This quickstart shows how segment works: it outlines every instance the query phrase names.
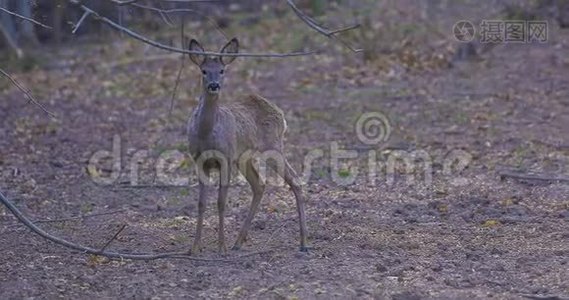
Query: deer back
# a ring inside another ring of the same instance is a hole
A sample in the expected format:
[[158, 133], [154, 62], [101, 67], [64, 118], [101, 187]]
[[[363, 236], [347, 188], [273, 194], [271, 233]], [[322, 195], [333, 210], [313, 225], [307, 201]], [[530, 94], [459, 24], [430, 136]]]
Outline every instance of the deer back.
[[275, 105], [271, 103], [263, 97], [256, 95], [250, 95], [240, 99], [233, 103], [227, 104], [229, 109], [235, 117], [236, 126], [235, 131], [240, 148], [249, 148], [244, 150], [257, 150], [261, 151], [272, 150], [282, 150], [282, 142], [283, 136], [286, 130], [286, 123], [283, 112]]

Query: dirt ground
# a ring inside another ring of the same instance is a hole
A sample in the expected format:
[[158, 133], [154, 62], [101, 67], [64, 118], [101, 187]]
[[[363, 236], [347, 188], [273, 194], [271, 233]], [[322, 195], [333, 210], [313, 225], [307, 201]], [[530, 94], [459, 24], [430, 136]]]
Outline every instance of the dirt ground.
[[[480, 59], [447, 66], [414, 68], [394, 59], [386, 67], [378, 62], [363, 64], [360, 57], [336, 50], [317, 57], [276, 60], [240, 60], [230, 67], [226, 96], [255, 90], [281, 107], [288, 118], [287, 155], [300, 173], [307, 154], [320, 149], [324, 156], [313, 163], [306, 186], [311, 252], [298, 252], [298, 225], [292, 192], [284, 187], [269, 187], [243, 250], [222, 256], [216, 253], [217, 219], [214, 193], [210, 193], [202, 258], [227, 258], [230, 262], [198, 262], [170, 259], [151, 261], [110, 260], [78, 253], [41, 239], [16, 221], [8, 211], [0, 207], [0, 299], [33, 298], [147, 298], [390, 299], [569, 299], [569, 185], [565, 182], [500, 178], [501, 171], [569, 176], [569, 31], [551, 23], [549, 42], [542, 44], [510, 44], [497, 46]], [[58, 59], [41, 69], [15, 75], [59, 118], [52, 121], [23, 99], [16, 89], [4, 90], [0, 104], [0, 188], [33, 220], [53, 234], [84, 245], [101, 248], [123, 224], [127, 226], [107, 249], [124, 252], [161, 252], [190, 250], [195, 224], [198, 192], [194, 184], [169, 185], [154, 176], [157, 156], [167, 151], [180, 154], [187, 149], [184, 126], [195, 103], [199, 74], [195, 67], [185, 67], [174, 109], [169, 113], [170, 100], [179, 64], [178, 57], [159, 52], [149, 60], [137, 61], [143, 45], [118, 37], [116, 42], [59, 49]], [[247, 185], [236, 183], [230, 190], [225, 232], [231, 245], [248, 210], [251, 194]], [[364, 113], [378, 112], [388, 117], [391, 133], [379, 144], [367, 145], [359, 140], [355, 128], [358, 118]], [[110, 185], [99, 181], [112, 175], [109, 161], [91, 168], [88, 161], [98, 150], [112, 151], [115, 136], [120, 140], [121, 176]], [[439, 25], [450, 36], [452, 24], [463, 17], [483, 18], [491, 8], [456, 3], [457, 15], [440, 13]], [[413, 171], [398, 164], [390, 174], [384, 165], [395, 154], [427, 154], [432, 167], [432, 178], [422, 175], [423, 160], [413, 158]], [[342, 149], [355, 151], [357, 158], [341, 160], [339, 171], [329, 166], [334, 143]], [[135, 153], [146, 150], [149, 157], [140, 159], [137, 184], [129, 176]], [[190, 175], [191, 165], [184, 158], [170, 176]], [[258, 36], [242, 38], [249, 51], [263, 46]], [[370, 177], [369, 155], [380, 161], [376, 177]], [[413, 17], [403, 0], [398, 4]], [[120, 46], [133, 52], [117, 54]], [[62, 218], [103, 214], [67, 220]], [[337, 181], [354, 178], [348, 185]], [[241, 259], [238, 255], [261, 252]]]

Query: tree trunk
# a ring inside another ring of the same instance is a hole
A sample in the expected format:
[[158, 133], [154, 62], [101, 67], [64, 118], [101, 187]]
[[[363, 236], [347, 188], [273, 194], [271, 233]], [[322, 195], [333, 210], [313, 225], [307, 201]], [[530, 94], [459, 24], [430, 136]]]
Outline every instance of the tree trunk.
[[54, 39], [55, 43], [59, 46], [61, 44], [62, 40], [62, 30], [63, 18], [66, 8], [66, 2], [61, 0], [56, 0], [56, 6], [53, 11], [53, 27]]
[[[35, 31], [34, 24], [27, 21], [23, 21], [18, 24], [20, 24], [20, 29], [21, 37], [24, 42], [28, 42], [35, 46], [39, 45]], [[17, 13], [25, 17], [33, 19], [33, 12], [34, 0], [17, 0]]]
[[[18, 57], [18, 58], [22, 58], [24, 54], [20, 48], [18, 42], [17, 30], [13, 21], [13, 17], [5, 12], [0, 12], [0, 30], [3, 35], [7, 45], [14, 50]], [[0, 0], [0, 7], [10, 10], [9, 1], [7, 0]]]

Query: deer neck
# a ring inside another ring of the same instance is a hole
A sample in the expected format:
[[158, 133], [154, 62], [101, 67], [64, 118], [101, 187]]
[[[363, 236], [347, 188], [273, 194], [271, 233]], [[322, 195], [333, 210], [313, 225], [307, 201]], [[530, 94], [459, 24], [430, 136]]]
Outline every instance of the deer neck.
[[198, 106], [198, 111], [197, 115], [198, 119], [198, 135], [201, 137], [207, 137], [212, 133], [214, 125], [216, 120], [216, 116], [219, 106], [219, 94], [212, 94], [204, 92], [200, 98]]

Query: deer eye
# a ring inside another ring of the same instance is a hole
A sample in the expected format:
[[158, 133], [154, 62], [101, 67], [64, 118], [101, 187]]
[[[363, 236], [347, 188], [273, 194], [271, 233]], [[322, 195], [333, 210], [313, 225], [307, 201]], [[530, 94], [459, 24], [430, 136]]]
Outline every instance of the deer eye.
[[207, 75], [207, 72], [204, 70], [202, 70], [202, 74], [205, 75]]
[[224, 74], [224, 70], [222, 69], [220, 72], [220, 74]]

